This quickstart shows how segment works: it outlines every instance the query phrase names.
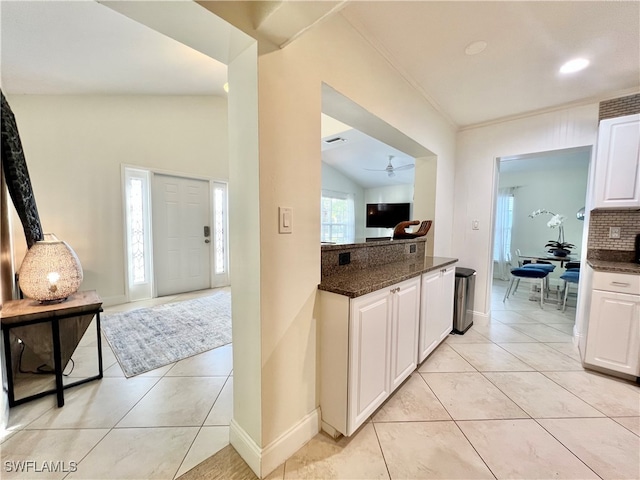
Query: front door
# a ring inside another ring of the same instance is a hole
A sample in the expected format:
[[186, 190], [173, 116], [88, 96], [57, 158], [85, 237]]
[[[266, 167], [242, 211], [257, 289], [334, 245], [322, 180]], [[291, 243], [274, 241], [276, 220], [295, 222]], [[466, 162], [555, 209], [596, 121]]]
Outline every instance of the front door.
[[162, 296], [210, 288], [210, 256], [211, 234], [210, 189], [208, 181], [159, 174], [155, 174], [153, 181], [152, 208], [154, 270], [157, 296]]

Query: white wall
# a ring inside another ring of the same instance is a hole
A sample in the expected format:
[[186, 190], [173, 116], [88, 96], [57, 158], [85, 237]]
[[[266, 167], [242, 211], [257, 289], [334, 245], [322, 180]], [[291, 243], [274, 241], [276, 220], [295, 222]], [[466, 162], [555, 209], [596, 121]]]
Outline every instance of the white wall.
[[[79, 256], [84, 270], [84, 281], [81, 289], [96, 289], [106, 305], [126, 301], [121, 180], [121, 164], [129, 164], [224, 180], [228, 179], [227, 105], [225, 97], [95, 96], [32, 96], [10, 95], [8, 99], [15, 114], [32, 182], [43, 229], [68, 242]], [[27, 248], [17, 220], [13, 228], [17, 267], [21, 262]]]
[[[364, 190], [365, 205], [369, 203], [411, 203], [411, 212], [413, 215], [414, 189], [414, 185], [409, 184], [405, 185], [397, 185], [382, 187], [369, 188]], [[394, 229], [378, 228], [365, 228], [365, 237], [381, 237], [392, 236]], [[412, 219], [417, 217], [413, 216]]]
[[355, 226], [355, 237], [356, 241], [364, 240], [365, 222], [365, 212], [364, 189], [358, 184], [338, 170], [323, 162], [321, 172], [322, 180], [321, 186], [322, 190], [328, 190], [345, 193], [353, 195], [354, 200]]
[[[262, 446], [273, 444], [280, 436], [297, 427], [304, 418], [318, 407], [317, 343], [315, 301], [320, 275], [320, 211], [321, 169], [320, 133], [321, 87], [323, 81], [364, 108], [424, 146], [438, 157], [437, 219], [440, 223], [435, 242], [436, 251], [442, 255], [450, 254], [453, 205], [455, 131], [418, 92], [413, 89], [341, 16], [335, 16], [320, 24], [283, 49], [259, 57], [260, 197], [261, 217], [260, 240], [261, 249], [262, 381]], [[293, 207], [293, 234], [278, 235], [277, 209], [280, 205]]]
[[[514, 212], [512, 236], [512, 257], [516, 262], [515, 250], [520, 249], [523, 254], [538, 254], [546, 252], [545, 244], [558, 239], [558, 228], [552, 229], [546, 226], [552, 215], [543, 214], [530, 219], [529, 214], [538, 209], [546, 209], [558, 214], [562, 214], [567, 218], [564, 224], [565, 241], [576, 245], [571, 254], [580, 253], [584, 223], [576, 218], [576, 212], [585, 205], [589, 163], [588, 160], [579, 168], [527, 172], [501, 173], [499, 179], [499, 187], [517, 187], [514, 192]], [[557, 278], [562, 273], [558, 267], [551, 277]]]
[[[462, 131], [458, 134], [456, 163], [453, 252], [460, 260], [459, 266], [477, 269], [474, 311], [487, 315], [490, 309], [491, 275], [493, 226], [495, 207], [497, 158], [594, 145], [597, 136], [598, 114], [598, 103], [570, 108]], [[472, 220], [479, 220], [480, 230], [472, 230]]]

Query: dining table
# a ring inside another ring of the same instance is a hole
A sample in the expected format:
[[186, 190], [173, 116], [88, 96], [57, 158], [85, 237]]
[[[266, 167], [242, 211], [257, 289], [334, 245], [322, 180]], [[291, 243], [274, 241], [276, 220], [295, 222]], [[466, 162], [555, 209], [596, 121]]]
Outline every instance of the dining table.
[[561, 268], [564, 267], [564, 264], [570, 262], [580, 262], [580, 254], [573, 254], [562, 257], [553, 255], [554, 254], [543, 252], [530, 252], [530, 254], [522, 254], [518, 255], [520, 263], [521, 261], [528, 260], [532, 263], [543, 261], [549, 262], [559, 262]]

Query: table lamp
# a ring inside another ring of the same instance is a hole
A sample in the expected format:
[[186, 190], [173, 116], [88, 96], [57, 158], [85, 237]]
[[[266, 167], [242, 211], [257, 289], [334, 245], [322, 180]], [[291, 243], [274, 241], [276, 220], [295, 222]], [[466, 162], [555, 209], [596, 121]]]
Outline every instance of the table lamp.
[[54, 234], [44, 234], [44, 240], [36, 242], [28, 251], [19, 270], [19, 285], [25, 296], [36, 300], [43, 304], [51, 304], [63, 302], [71, 295], [77, 291], [83, 279], [83, 273], [81, 265], [77, 256], [71, 247], [66, 242], [59, 240]]

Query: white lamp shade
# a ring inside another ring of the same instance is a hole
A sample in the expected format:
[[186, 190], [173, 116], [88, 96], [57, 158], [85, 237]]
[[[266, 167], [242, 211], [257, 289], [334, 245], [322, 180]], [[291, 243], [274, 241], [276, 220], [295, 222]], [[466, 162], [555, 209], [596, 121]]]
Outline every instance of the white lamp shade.
[[53, 234], [45, 234], [45, 240], [37, 242], [29, 249], [23, 261], [19, 271], [19, 284], [24, 295], [44, 303], [53, 303], [62, 301], [77, 291], [83, 279], [83, 271], [78, 257], [67, 243], [58, 239]]

